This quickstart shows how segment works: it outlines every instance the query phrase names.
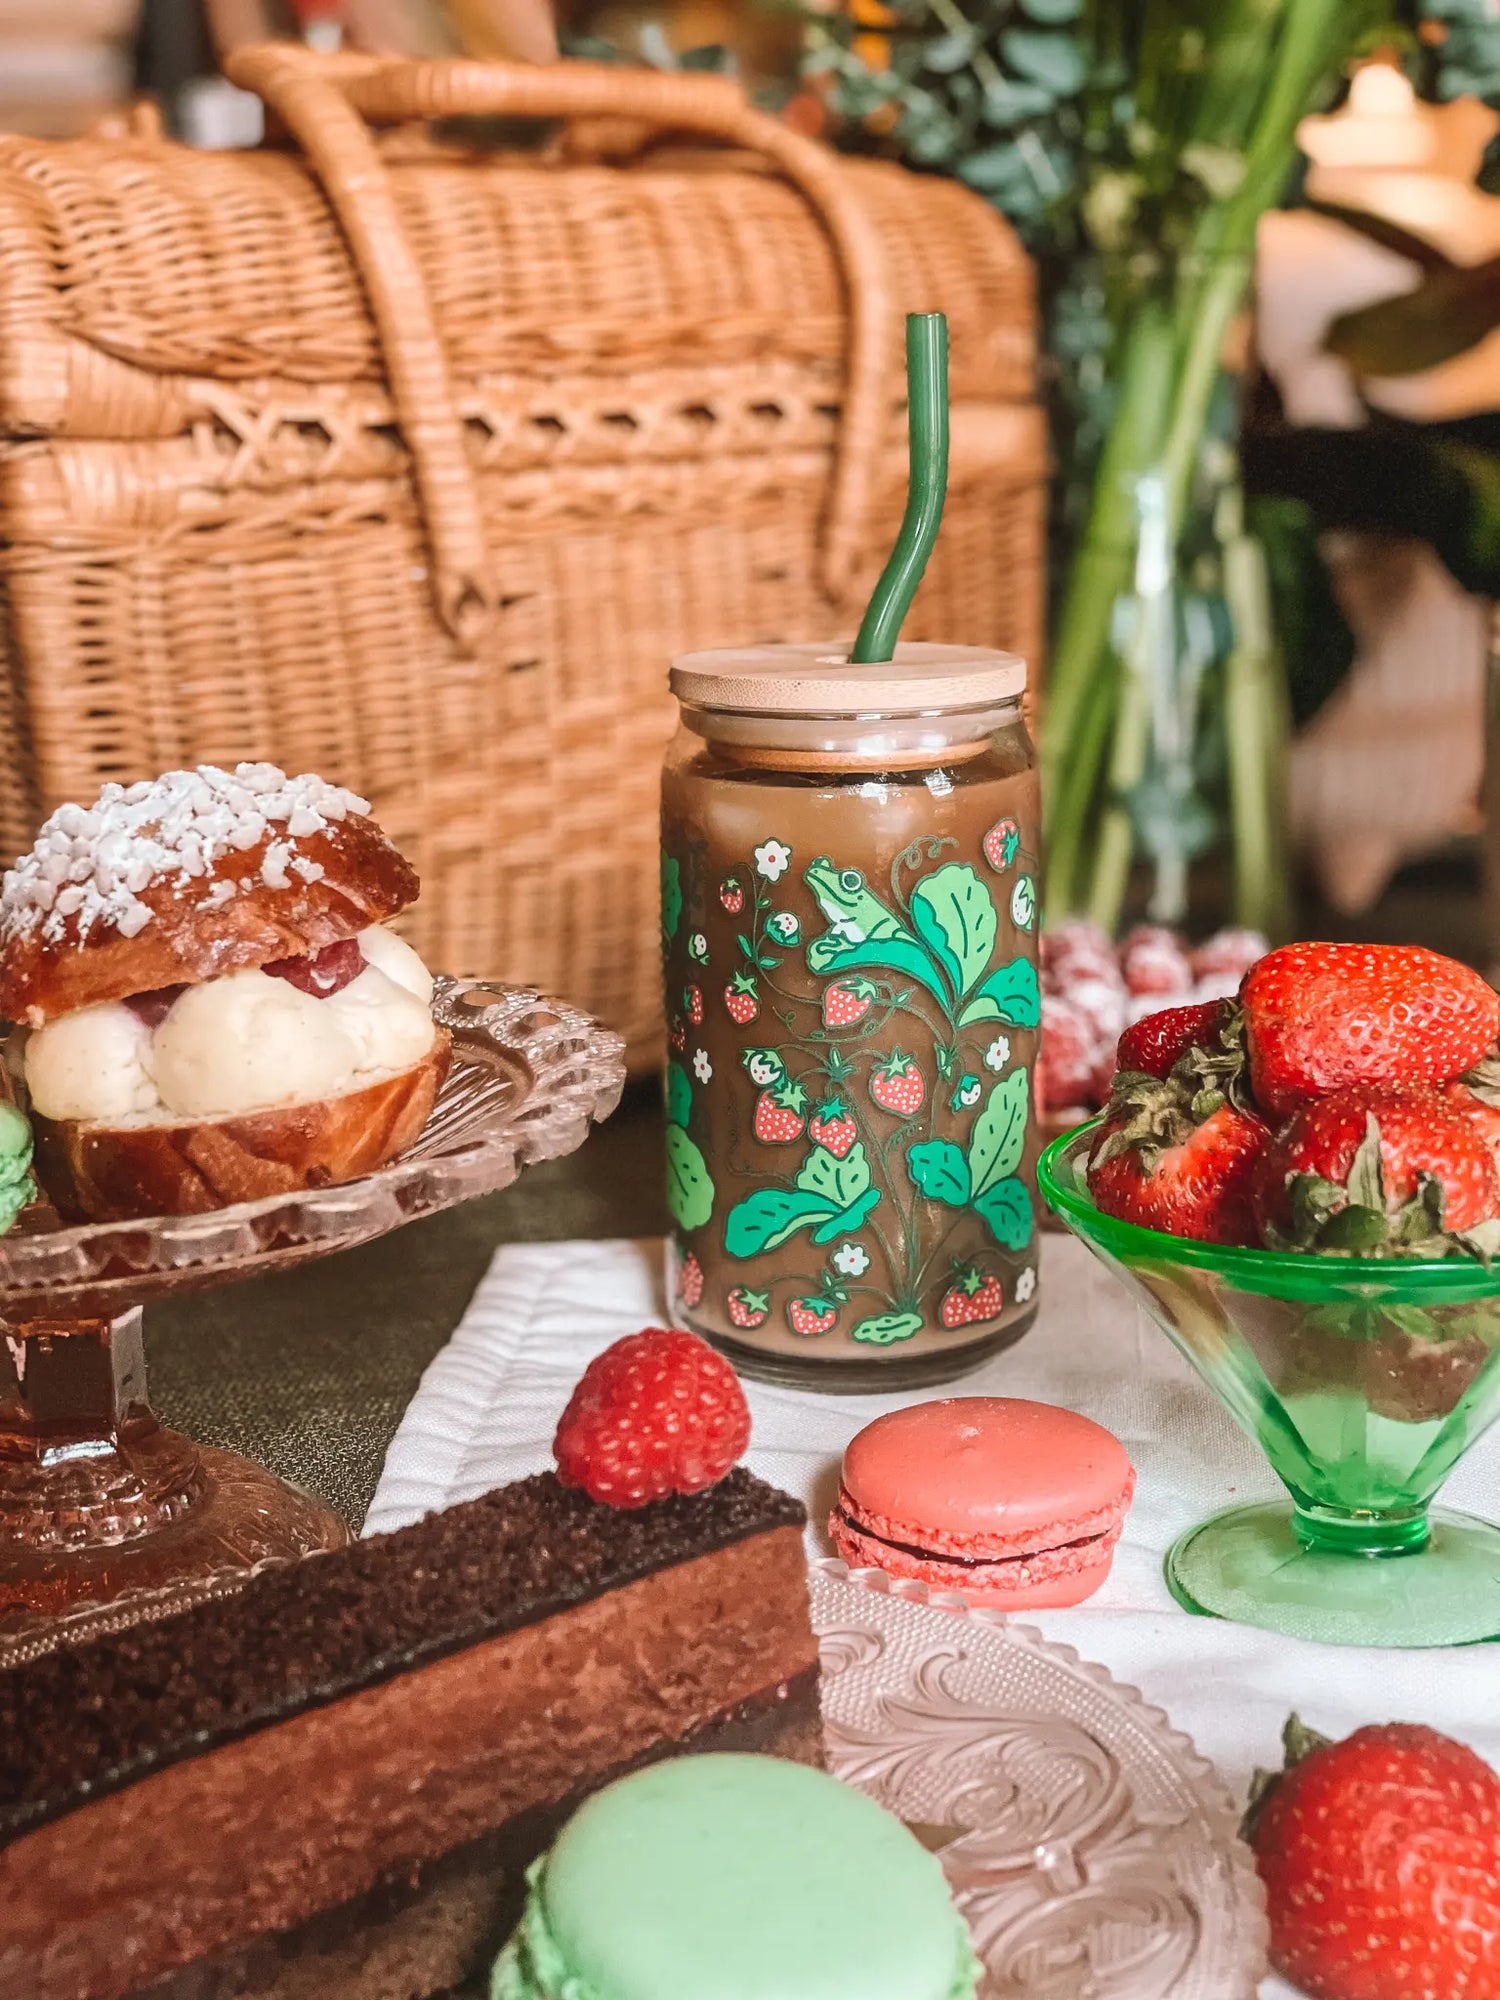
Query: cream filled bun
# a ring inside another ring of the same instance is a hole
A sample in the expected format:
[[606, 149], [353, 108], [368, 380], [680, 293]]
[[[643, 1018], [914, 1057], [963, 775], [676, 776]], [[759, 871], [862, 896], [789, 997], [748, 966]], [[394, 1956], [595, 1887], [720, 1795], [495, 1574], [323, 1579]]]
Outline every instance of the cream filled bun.
[[290, 779], [270, 765], [171, 773], [149, 785], [107, 786], [92, 808], [61, 807], [0, 890], [0, 1004], [18, 1027], [5, 1051], [10, 1070], [23, 1079], [37, 1129], [37, 1170], [63, 1212], [101, 1218], [192, 1211], [362, 1175], [407, 1148], [425, 1123], [449, 1063], [450, 1037], [431, 1018], [432, 977], [416, 952], [383, 924], [416, 897], [417, 878], [356, 797], [311, 776]]

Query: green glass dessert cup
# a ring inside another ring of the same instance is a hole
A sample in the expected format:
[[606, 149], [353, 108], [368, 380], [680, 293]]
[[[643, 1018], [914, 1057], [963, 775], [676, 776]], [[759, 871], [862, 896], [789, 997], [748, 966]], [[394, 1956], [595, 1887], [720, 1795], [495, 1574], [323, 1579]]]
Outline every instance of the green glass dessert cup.
[[1045, 1201], [1136, 1296], [1267, 1457], [1291, 1499], [1230, 1507], [1184, 1533], [1167, 1553], [1165, 1575], [1175, 1598], [1189, 1610], [1333, 1644], [1430, 1648], [1500, 1637], [1500, 1526], [1430, 1505], [1459, 1458], [1500, 1414], [1500, 1271], [1473, 1261], [1378, 1260], [1224, 1247], [1168, 1235], [1102, 1214], [1089, 1196], [1084, 1171], [1097, 1120], [1055, 1139], [1039, 1161], [1039, 1184]]

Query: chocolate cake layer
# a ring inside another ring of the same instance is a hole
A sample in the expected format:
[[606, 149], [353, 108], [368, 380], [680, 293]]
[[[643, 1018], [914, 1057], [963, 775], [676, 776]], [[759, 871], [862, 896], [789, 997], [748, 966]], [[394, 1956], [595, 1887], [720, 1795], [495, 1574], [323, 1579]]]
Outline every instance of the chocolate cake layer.
[[420, 1887], [430, 1865], [594, 1787], [624, 1766], [689, 1744], [733, 1716], [780, 1707], [785, 1728], [816, 1716], [816, 1643], [809, 1626], [799, 1507], [741, 1472], [710, 1494], [629, 1513], [602, 1508], [542, 1477], [393, 1535], [259, 1579], [237, 1597], [16, 1670], [0, 1693], [0, 1741], [19, 1782], [5, 1793], [9, 1840], [0, 1850], [0, 1991], [38, 2000], [121, 2000], [196, 1965], [234, 1955], [372, 1895]]
[[652, 1571], [776, 1526], [802, 1526], [806, 1517], [797, 1502], [739, 1468], [703, 1495], [670, 1498], [636, 1510], [608, 1509], [544, 1473], [307, 1564], [269, 1570], [238, 1592], [179, 1617], [95, 1641], [0, 1675], [0, 1846], [38, 1823], [166, 1763], [466, 1646], [603, 1594]]
[[516, 1816], [503, 1826], [424, 1867], [412, 1878], [383, 1882], [367, 1894], [291, 1929], [187, 1967], [130, 1995], [130, 2000], [412, 2000], [412, 1996], [443, 1994], [484, 1974], [524, 1909], [527, 1865], [551, 1844], [589, 1792], [664, 1756], [715, 1751], [771, 1754], [821, 1767], [823, 1748], [816, 1673], [810, 1673], [770, 1695], [749, 1702], [681, 1740], [601, 1774], [563, 1801]]

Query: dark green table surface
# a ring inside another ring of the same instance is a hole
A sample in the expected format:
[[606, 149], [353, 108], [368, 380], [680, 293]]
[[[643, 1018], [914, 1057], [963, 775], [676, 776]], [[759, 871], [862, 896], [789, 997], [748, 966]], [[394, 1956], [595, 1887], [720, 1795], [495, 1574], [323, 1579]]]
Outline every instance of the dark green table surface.
[[146, 1342], [152, 1401], [161, 1419], [203, 1442], [231, 1447], [321, 1495], [355, 1525], [363, 1522], [389, 1442], [428, 1365], [456, 1326], [497, 1245], [506, 1242], [659, 1234], [667, 1227], [662, 1190], [659, 1090], [650, 1084], [632, 1088], [618, 1112], [572, 1157], [530, 1170], [509, 1190], [413, 1224], [377, 1242], [296, 1271], [163, 1303], [146, 1311]]

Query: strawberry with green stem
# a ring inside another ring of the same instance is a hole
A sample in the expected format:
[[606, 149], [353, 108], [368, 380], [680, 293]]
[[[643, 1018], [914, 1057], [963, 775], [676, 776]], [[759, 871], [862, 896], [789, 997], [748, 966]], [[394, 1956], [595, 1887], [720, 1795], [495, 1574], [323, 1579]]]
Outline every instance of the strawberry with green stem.
[[724, 988], [724, 1004], [731, 1018], [738, 1026], [748, 1026], [758, 1017], [760, 1010], [759, 992], [755, 979], [746, 972], [738, 972]]
[[910, 1119], [920, 1110], [925, 1097], [925, 1086], [920, 1069], [915, 1059], [897, 1048], [887, 1057], [877, 1064], [871, 1075], [868, 1088], [871, 1099], [879, 1108], [899, 1118]]
[[789, 1081], [761, 1092], [756, 1101], [753, 1117], [754, 1136], [762, 1143], [775, 1145], [788, 1144], [801, 1138], [808, 1122], [806, 1114], [807, 1094], [801, 1083]]
[[770, 1290], [758, 1290], [742, 1285], [736, 1285], [728, 1293], [726, 1299], [726, 1314], [737, 1330], [754, 1330], [763, 1325], [769, 1316], [770, 1306]]
[[955, 1280], [942, 1298], [939, 1315], [942, 1325], [950, 1330], [999, 1318], [1004, 1311], [1005, 1299], [1000, 1279], [992, 1274], [983, 1274], [975, 1267], [955, 1263]]
[[817, 1109], [808, 1123], [808, 1136], [838, 1160], [846, 1158], [858, 1139], [858, 1127], [844, 1099], [837, 1095], [829, 1095]]
[[820, 1337], [834, 1330], [838, 1322], [840, 1307], [848, 1301], [848, 1290], [829, 1273], [825, 1273], [817, 1292], [795, 1297], [788, 1302], [786, 1309], [787, 1324], [794, 1334], [803, 1338]]

